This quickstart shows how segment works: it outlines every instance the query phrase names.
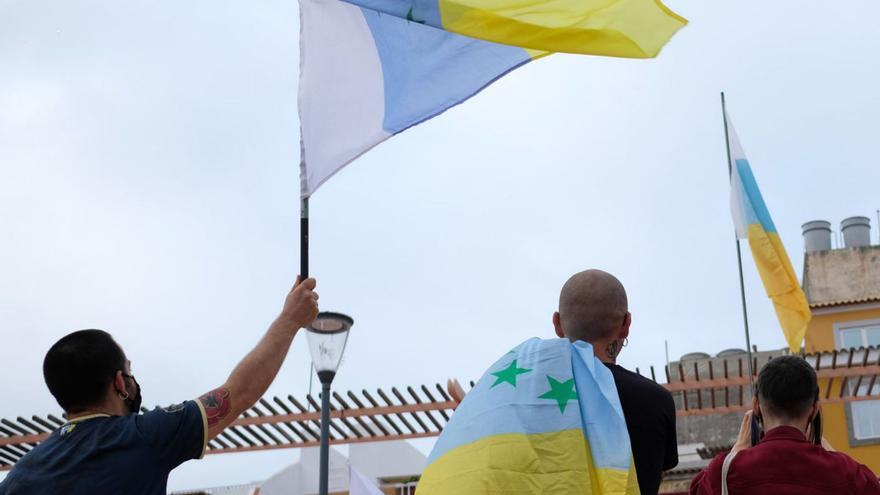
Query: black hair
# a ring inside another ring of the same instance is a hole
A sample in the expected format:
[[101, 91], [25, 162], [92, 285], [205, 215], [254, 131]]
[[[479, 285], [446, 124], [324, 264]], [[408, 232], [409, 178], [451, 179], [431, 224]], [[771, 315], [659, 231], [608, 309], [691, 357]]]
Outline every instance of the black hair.
[[60, 406], [67, 412], [77, 412], [99, 404], [103, 399], [108, 386], [113, 380], [117, 370], [125, 370], [126, 357], [120, 346], [115, 342], [110, 334], [102, 330], [90, 329], [74, 332], [62, 338], [49, 349], [43, 363], [43, 373], [46, 384]]
[[757, 382], [757, 390], [762, 410], [774, 416], [781, 417], [789, 420], [801, 417], [809, 412], [818, 399], [819, 391], [816, 372], [804, 359], [796, 356], [789, 355], [771, 359], [760, 371]]

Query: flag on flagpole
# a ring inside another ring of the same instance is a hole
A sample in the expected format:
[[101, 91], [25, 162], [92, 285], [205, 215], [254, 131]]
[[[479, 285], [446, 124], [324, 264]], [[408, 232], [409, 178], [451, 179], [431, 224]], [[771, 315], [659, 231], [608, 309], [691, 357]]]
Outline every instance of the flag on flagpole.
[[748, 160], [744, 153], [732, 123], [725, 110], [731, 165], [731, 210], [738, 239], [747, 239], [757, 268], [768, 296], [772, 300], [779, 323], [792, 353], [799, 353], [811, 316], [809, 305], [759, 189]]
[[350, 465], [349, 495], [384, 495], [382, 491], [375, 485], [374, 481], [370, 479], [362, 473]]
[[434, 447], [418, 486], [419, 495], [526, 493], [565, 493], [591, 495], [630, 495], [639, 493], [626, 425], [612, 373], [594, 355], [591, 345], [584, 342], [571, 343], [566, 339], [530, 339], [500, 358], [483, 376], [458, 407]]
[[301, 134], [301, 197], [307, 198], [330, 177], [365, 152], [390, 137], [460, 104], [515, 68], [555, 50], [629, 57], [652, 57], [685, 22], [655, 0], [490, 0], [468, 5], [469, 1], [383, 0], [300, 0], [300, 72], [299, 107]]

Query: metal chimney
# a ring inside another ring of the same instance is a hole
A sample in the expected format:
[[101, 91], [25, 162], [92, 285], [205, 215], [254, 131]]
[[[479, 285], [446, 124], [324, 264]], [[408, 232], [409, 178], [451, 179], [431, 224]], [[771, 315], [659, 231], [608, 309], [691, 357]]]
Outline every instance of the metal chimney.
[[805, 242], [805, 248], [806, 252], [827, 251], [832, 249], [831, 240], [831, 223], [823, 220], [814, 220], [806, 223], [802, 225], [802, 229]]
[[848, 248], [865, 247], [870, 246], [870, 219], [862, 216], [855, 216], [844, 219], [841, 223], [840, 229], [844, 238], [844, 246]]

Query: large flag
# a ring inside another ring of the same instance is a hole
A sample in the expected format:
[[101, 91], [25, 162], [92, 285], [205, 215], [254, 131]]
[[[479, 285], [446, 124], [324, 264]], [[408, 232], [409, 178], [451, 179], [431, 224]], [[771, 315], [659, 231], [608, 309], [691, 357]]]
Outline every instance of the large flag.
[[301, 30], [299, 109], [301, 126], [301, 197], [309, 197], [321, 184], [354, 159], [391, 136], [431, 118], [464, 101], [510, 71], [553, 50], [625, 57], [652, 57], [686, 21], [669, 11], [657, 0], [439, 0], [300, 0]]
[[639, 493], [626, 425], [612, 373], [594, 356], [591, 345], [582, 342], [572, 343], [565, 339], [530, 339], [500, 358], [483, 376], [458, 407], [434, 447], [418, 486], [419, 495], [467, 494], [471, 495], [564, 493], [591, 495], [619, 495]]
[[731, 209], [738, 239], [748, 239], [753, 257], [767, 294], [773, 302], [776, 314], [790, 349], [791, 353], [799, 353], [811, 316], [809, 305], [792, 266], [789, 258], [768, 210], [729, 116], [725, 113], [732, 170], [730, 179], [731, 185]]

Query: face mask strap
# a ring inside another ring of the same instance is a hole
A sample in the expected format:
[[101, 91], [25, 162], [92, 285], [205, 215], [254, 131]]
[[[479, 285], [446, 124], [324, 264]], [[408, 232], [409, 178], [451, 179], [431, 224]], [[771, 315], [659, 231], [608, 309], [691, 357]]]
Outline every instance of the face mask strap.
[[123, 377], [131, 379], [135, 386], [136, 391], [134, 396], [127, 391], [127, 386], [125, 392], [121, 392], [117, 391], [118, 397], [123, 400], [128, 408], [130, 413], [137, 414], [140, 408], [142, 399], [140, 391], [140, 386], [133, 374], [126, 373], [124, 370], [119, 370]]
[[[116, 390], [117, 394], [117, 395], [120, 399], [124, 401], [128, 399], [130, 395], [127, 390], [127, 388], [126, 388], [122, 391]], [[117, 371], [125, 378], [130, 376], [125, 371], [121, 369]]]

